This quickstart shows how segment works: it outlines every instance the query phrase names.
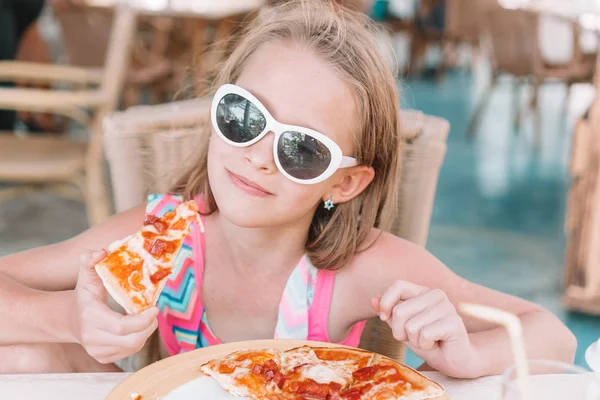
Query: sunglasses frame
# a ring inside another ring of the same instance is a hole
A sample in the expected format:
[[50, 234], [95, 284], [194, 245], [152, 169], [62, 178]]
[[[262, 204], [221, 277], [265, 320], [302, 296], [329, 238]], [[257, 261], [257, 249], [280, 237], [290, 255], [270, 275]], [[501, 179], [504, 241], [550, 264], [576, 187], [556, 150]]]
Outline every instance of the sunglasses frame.
[[[274, 118], [260, 101], [248, 91], [234, 84], [225, 84], [218, 89], [213, 98], [211, 109], [211, 121], [214, 129], [221, 139], [232, 146], [241, 148], [250, 146], [256, 143], [263, 138], [270, 132], [274, 132], [275, 138], [273, 148], [273, 154], [275, 162], [279, 171], [287, 178], [299, 184], [314, 184], [322, 182], [332, 176], [338, 169], [356, 166], [357, 162], [355, 158], [343, 155], [341, 149], [332, 139], [321, 133], [308, 128], [280, 123]], [[327, 169], [320, 175], [311, 179], [299, 179], [292, 176], [284, 170], [280, 162], [277, 151], [278, 143], [282, 135], [289, 131], [297, 132], [312, 137], [326, 146], [331, 155], [331, 160]], [[264, 115], [266, 122], [264, 130], [251, 141], [240, 143], [235, 142], [227, 138], [220, 129], [217, 122], [217, 112], [219, 104], [224, 97], [229, 94], [234, 94], [242, 97], [249, 101]]]

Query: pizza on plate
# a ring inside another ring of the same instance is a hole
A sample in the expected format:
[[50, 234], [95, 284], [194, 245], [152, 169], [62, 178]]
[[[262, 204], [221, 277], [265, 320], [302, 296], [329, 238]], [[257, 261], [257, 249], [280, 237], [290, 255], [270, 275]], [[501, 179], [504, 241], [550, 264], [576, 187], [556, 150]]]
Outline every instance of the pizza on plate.
[[155, 305], [167, 279], [171, 273], [175, 257], [181, 248], [184, 239], [190, 232], [192, 223], [199, 220], [198, 208], [194, 201], [188, 201], [180, 204], [173, 210], [166, 213], [161, 218], [151, 215], [146, 216], [143, 226], [138, 232], [122, 240], [116, 241], [109, 246], [107, 256], [96, 265], [95, 269], [107, 290], [114, 300], [125, 309], [127, 313], [139, 313]]
[[329, 400], [361, 400], [365, 399], [382, 400], [447, 400], [443, 388], [407, 366], [382, 356], [362, 350], [346, 348], [321, 348], [305, 346], [286, 351], [269, 350], [243, 350], [232, 353], [223, 358], [212, 360], [201, 366], [201, 371], [212, 377], [229, 393], [255, 400], [297, 400], [306, 399]]

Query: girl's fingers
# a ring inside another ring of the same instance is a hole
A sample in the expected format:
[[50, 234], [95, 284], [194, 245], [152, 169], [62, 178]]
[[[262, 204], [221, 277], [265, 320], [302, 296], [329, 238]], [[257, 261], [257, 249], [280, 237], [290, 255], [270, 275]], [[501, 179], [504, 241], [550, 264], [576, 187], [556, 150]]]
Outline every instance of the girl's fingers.
[[450, 310], [444, 303], [427, 309], [417, 314], [408, 320], [405, 325], [406, 334], [409, 341], [415, 347], [423, 349], [430, 349], [436, 343], [430, 343], [425, 341], [421, 342], [422, 338], [420, 334], [422, 330], [425, 327], [443, 318], [449, 314]]
[[105, 302], [108, 294], [102, 281], [95, 270], [95, 265], [106, 257], [106, 251], [102, 250], [98, 250], [94, 251], [88, 251], [81, 254], [80, 257], [81, 265], [79, 271], [77, 286], [88, 291], [90, 293], [103, 303]]
[[405, 324], [416, 315], [430, 308], [434, 308], [440, 304], [447, 301], [445, 294], [441, 291], [437, 290], [430, 290], [420, 295], [399, 303], [393, 307], [391, 320], [386, 321], [394, 328], [404, 329]]
[[455, 316], [449, 315], [426, 326], [420, 331], [419, 338], [419, 347], [424, 350], [430, 350], [434, 348], [439, 341], [446, 341], [453, 337], [455, 326]]
[[380, 313], [380, 306], [381, 296], [378, 296], [371, 299], [371, 303], [372, 307], [379, 316]]
[[124, 352], [128, 352], [129, 355], [138, 351], [142, 348], [149, 337], [156, 329], [159, 325], [156, 319], [147, 327], [140, 331], [126, 335], [122, 335], [100, 331], [96, 332], [95, 337], [84, 346], [89, 353], [91, 348], [108, 348], [113, 349], [115, 353]]
[[152, 307], [139, 314], [123, 315], [111, 310], [107, 307], [107, 311], [102, 321], [97, 324], [98, 328], [119, 336], [124, 336], [144, 331], [154, 323], [156, 322], [158, 313], [158, 307]]
[[112, 346], [93, 346], [86, 350], [90, 356], [100, 363], [105, 364], [112, 363], [120, 360], [126, 357], [122, 349], [117, 349]]
[[430, 289], [405, 281], [396, 281], [381, 298], [379, 305], [379, 313], [380, 317], [383, 321], [387, 321], [392, 315], [392, 311], [397, 304], [401, 301], [405, 301], [424, 293]]
[[156, 319], [149, 326], [142, 331], [123, 336], [114, 336], [115, 340], [115, 345], [122, 348], [127, 349], [133, 349], [135, 353], [142, 348], [149, 337], [156, 329], [158, 327], [158, 323]]

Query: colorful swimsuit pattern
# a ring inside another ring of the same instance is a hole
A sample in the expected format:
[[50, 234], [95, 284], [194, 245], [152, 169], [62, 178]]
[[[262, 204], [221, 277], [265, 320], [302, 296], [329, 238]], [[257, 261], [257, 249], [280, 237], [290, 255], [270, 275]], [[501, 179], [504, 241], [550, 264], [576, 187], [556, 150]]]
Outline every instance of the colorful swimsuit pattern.
[[[160, 333], [168, 351], [172, 355], [198, 348], [222, 343], [211, 331], [201, 297], [205, 245], [204, 222], [203, 216], [200, 224], [194, 224], [190, 234], [185, 239], [182, 247], [176, 258], [173, 272], [169, 278], [158, 300], [158, 307], [160, 311], [158, 318]], [[292, 272], [286, 284], [279, 306], [278, 318], [274, 334], [274, 339], [297, 339], [330, 342], [328, 334], [328, 317], [336, 272], [319, 270], [310, 263], [308, 257], [304, 256]], [[146, 213], [160, 217], [182, 202], [182, 197], [174, 195], [151, 195], [148, 199]], [[354, 326], [342, 344], [357, 347], [365, 322], [360, 322]], [[197, 200], [202, 211], [202, 202]]]

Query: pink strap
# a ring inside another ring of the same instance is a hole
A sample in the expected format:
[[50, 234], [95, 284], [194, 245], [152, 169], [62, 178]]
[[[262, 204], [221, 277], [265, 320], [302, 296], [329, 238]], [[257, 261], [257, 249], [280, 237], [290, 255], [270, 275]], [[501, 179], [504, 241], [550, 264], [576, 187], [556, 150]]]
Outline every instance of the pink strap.
[[160, 336], [170, 356], [171, 355], [175, 355], [179, 353], [181, 349], [173, 332], [172, 327], [165, 319], [161, 312], [157, 315], [158, 321], [158, 325]]
[[309, 339], [328, 342], [328, 319], [334, 282], [335, 282], [335, 274], [333, 271], [321, 270], [316, 274], [316, 282], [314, 282], [314, 297], [309, 312]]
[[[308, 339], [317, 341], [330, 342], [328, 331], [328, 324], [331, 302], [335, 280], [336, 272], [327, 270], [320, 270], [317, 274], [314, 286], [314, 297], [309, 312], [309, 330]], [[347, 337], [340, 343], [346, 345], [354, 347], [359, 347], [360, 339], [365, 324], [365, 320], [354, 325]]]

